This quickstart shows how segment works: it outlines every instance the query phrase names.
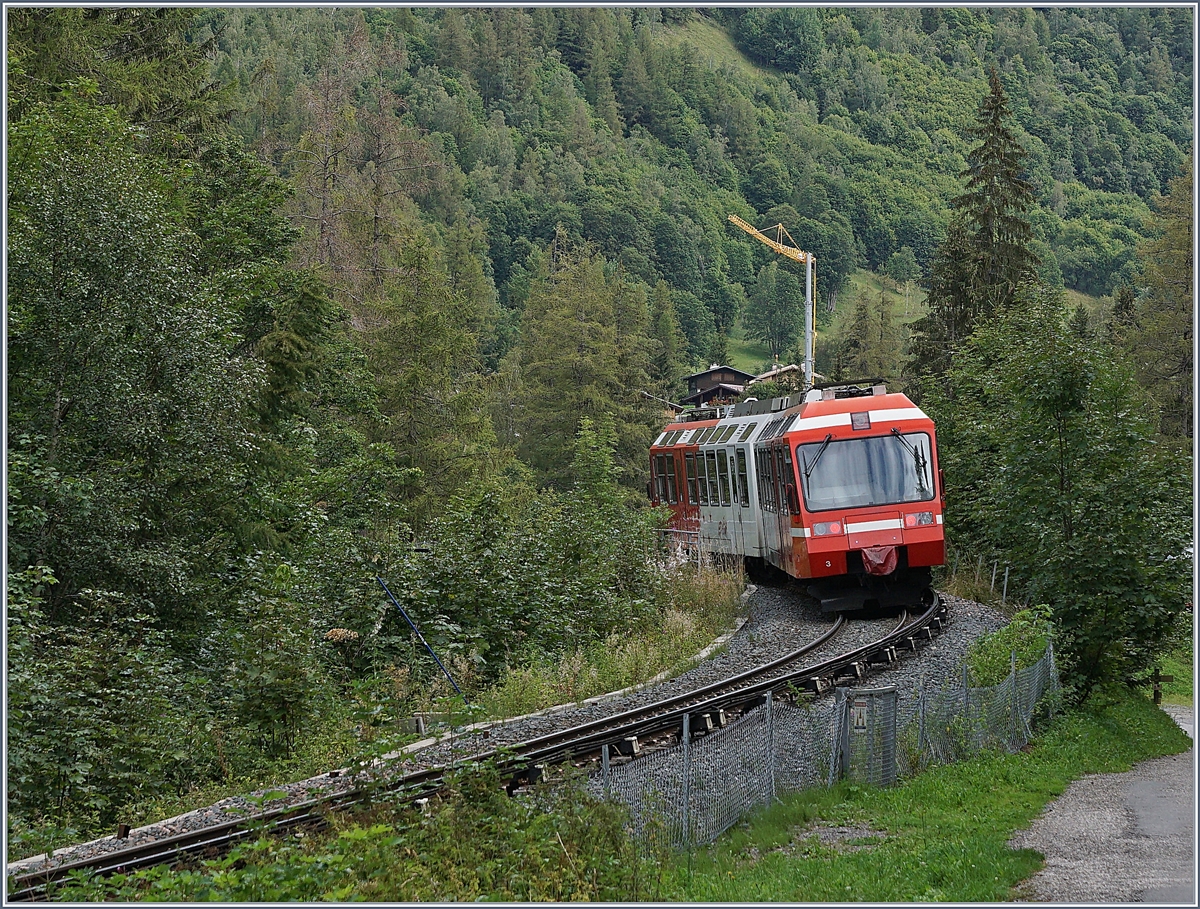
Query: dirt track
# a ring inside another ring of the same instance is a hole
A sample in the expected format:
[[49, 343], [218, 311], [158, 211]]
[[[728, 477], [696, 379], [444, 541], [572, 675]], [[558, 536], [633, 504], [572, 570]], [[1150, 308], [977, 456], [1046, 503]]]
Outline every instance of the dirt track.
[[[1046, 855], [1046, 867], [1019, 888], [1019, 900], [1062, 902], [1133, 902], [1196, 905], [1195, 824], [1195, 748], [1184, 753], [1145, 761], [1125, 773], [1094, 775], [1075, 781], [1032, 825], [1009, 841], [1014, 848], [1032, 848]], [[1166, 707], [1168, 711], [1193, 738], [1193, 709]]]

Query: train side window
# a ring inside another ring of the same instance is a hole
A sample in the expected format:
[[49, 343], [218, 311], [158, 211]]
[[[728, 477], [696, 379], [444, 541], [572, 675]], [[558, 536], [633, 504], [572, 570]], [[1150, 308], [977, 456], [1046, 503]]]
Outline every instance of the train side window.
[[[784, 445], [781, 450], [782, 454], [781, 464], [783, 471], [783, 479], [782, 484], [785, 500], [784, 504], [788, 513], [799, 515], [798, 498], [795, 494], [797, 488], [790, 448]], [[790, 487], [793, 492], [792, 495], [788, 495], [787, 491]]]
[[791, 510], [787, 494], [787, 486], [792, 480], [791, 472], [788, 468], [790, 464], [790, 457], [786, 446], [781, 446], [777, 451], [778, 485], [779, 506], [781, 513], [789, 514]]
[[740, 501], [738, 483], [738, 478], [734, 456], [733, 452], [729, 452], [727, 456], [731, 489], [731, 503], [737, 505]]
[[759, 482], [759, 493], [761, 506], [764, 510], [771, 511], [771, 478], [770, 451], [764, 448], [760, 448], [758, 458]]
[[700, 505], [707, 505], [709, 501], [706, 462], [704, 451], [699, 451], [696, 459], [698, 490], [699, 492], [698, 501]]
[[775, 495], [775, 510], [787, 514], [787, 500], [783, 490], [787, 485], [787, 475], [784, 471], [784, 451], [775, 448], [775, 481], [773, 491]]
[[678, 504], [678, 487], [676, 469], [676, 460], [673, 454], [667, 456], [667, 485], [668, 499], [671, 504]]
[[769, 470], [766, 463], [767, 459], [765, 450], [761, 447], [757, 450], [756, 465], [759, 506], [761, 510], [768, 510], [768, 498], [769, 480], [768, 476]]
[[778, 513], [782, 511], [781, 505], [782, 497], [781, 491], [782, 481], [782, 471], [780, 470], [779, 453], [777, 448], [772, 448], [771, 453], [771, 459], [772, 481], [771, 485], [772, 501], [773, 510]]
[[716, 452], [714, 455], [717, 465], [719, 482], [720, 502], [724, 507], [730, 505], [730, 488], [728, 468], [724, 452]]
[[775, 511], [775, 456], [768, 448], [763, 454], [763, 463], [762, 468], [763, 474], [767, 479], [767, 511]]
[[720, 500], [718, 483], [717, 460], [715, 451], [709, 450], [706, 454], [708, 487], [709, 501], [711, 505], [716, 505], [720, 504]]
[[699, 504], [698, 488], [696, 468], [696, 461], [694, 453], [687, 453], [685, 459], [685, 467], [689, 502], [694, 505]]
[[764, 510], [770, 510], [769, 494], [770, 488], [770, 477], [769, 454], [766, 449], [760, 447], [758, 451], [757, 464], [759, 500], [760, 508]]
[[742, 506], [749, 507], [748, 476], [746, 450], [740, 447], [737, 451], [737, 468], [738, 486], [740, 493], [740, 499]]

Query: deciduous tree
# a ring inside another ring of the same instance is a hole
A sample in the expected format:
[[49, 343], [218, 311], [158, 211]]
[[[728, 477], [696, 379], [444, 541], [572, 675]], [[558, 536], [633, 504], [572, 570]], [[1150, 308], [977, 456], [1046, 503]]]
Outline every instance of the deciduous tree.
[[1185, 459], [1175, 449], [1155, 442], [1155, 409], [1111, 349], [1072, 332], [1065, 306], [1056, 293], [1028, 295], [975, 333], [926, 405], [938, 421], [940, 449], [949, 490], [947, 520], [959, 545], [993, 552], [1012, 564], [1024, 597], [1051, 605], [1068, 676], [1082, 695], [1102, 681], [1120, 681], [1148, 666], [1190, 591], [1190, 493]]

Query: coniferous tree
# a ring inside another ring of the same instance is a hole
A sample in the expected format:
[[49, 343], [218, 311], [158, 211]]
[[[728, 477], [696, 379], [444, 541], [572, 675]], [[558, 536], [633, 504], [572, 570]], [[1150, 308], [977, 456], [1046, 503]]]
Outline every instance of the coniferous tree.
[[947, 235], [932, 264], [928, 285], [929, 313], [914, 326], [916, 334], [912, 349], [915, 373], [926, 376], [942, 375], [949, 366], [954, 352], [982, 320], [1011, 304], [1020, 289], [1036, 282], [1037, 257], [1031, 249], [1032, 229], [1025, 214], [1034, 204], [1032, 185], [1024, 177], [1021, 164], [1027, 153], [1007, 124], [1012, 114], [997, 72], [993, 67], [989, 79], [989, 92], [979, 107], [976, 123], [967, 133], [981, 142], [968, 154], [968, 168], [959, 175], [967, 180], [965, 191], [951, 201], [956, 211]]
[[649, 391], [654, 395], [676, 402], [682, 391], [682, 379], [685, 373], [686, 341], [675, 312], [670, 287], [664, 282], [660, 282], [655, 286], [651, 299], [651, 335], [657, 346], [651, 357], [650, 375], [652, 387]]
[[623, 483], [635, 489], [641, 485], [646, 440], [653, 434], [658, 407], [639, 394], [648, 385], [647, 316], [645, 298], [622, 274], [608, 275], [603, 259], [587, 246], [575, 246], [561, 227], [540, 265], [523, 314], [520, 366], [524, 395], [518, 403], [519, 451], [543, 482], [564, 488], [569, 484], [570, 450], [581, 419], [612, 416]]
[[967, 133], [981, 143], [968, 155], [968, 168], [961, 176], [967, 177], [966, 190], [951, 202], [964, 217], [977, 251], [972, 266], [972, 290], [979, 296], [977, 320], [1010, 303], [1018, 288], [1034, 279], [1038, 258], [1031, 250], [1032, 228], [1025, 214], [1034, 205], [1033, 186], [1025, 177], [1022, 162], [1028, 154], [1006, 122], [1013, 116], [997, 71], [994, 67], [989, 76], [989, 93], [980, 106], [977, 123]]
[[15, 8], [7, 17], [9, 118], [20, 119], [37, 103], [58, 100], [72, 84], [93, 83], [97, 102], [116, 108], [131, 122], [146, 128], [158, 151], [191, 153], [204, 144], [210, 133], [219, 129], [232, 104], [229, 91], [210, 80], [206, 56], [212, 51], [215, 39], [199, 41], [188, 30], [199, 16], [198, 11], [181, 9], [97, 8], [51, 9]]
[[838, 362], [841, 379], [894, 378], [900, 373], [901, 342], [894, 318], [893, 304], [882, 290], [874, 307], [867, 291], [861, 289], [855, 298], [855, 305], [842, 343]]
[[[1193, 340], [1192, 326], [1194, 261], [1192, 208], [1193, 204], [1192, 164], [1190, 156], [1180, 176], [1172, 181], [1169, 194], [1160, 198], [1150, 225], [1156, 236], [1141, 249], [1148, 290], [1132, 309], [1132, 325], [1123, 332], [1125, 349], [1130, 353], [1139, 382], [1148, 388], [1162, 407], [1160, 430], [1169, 435], [1190, 438], [1192, 434]], [[1128, 318], [1128, 309], [1121, 314]]]
[[429, 247], [416, 237], [404, 249], [399, 261], [404, 278], [387, 283], [383, 297], [359, 308], [354, 316], [377, 390], [379, 417], [370, 430], [373, 440], [392, 446], [399, 467], [420, 470], [420, 481], [403, 488], [411, 510], [409, 518], [419, 523], [464, 485], [490, 474], [495, 436], [485, 408], [477, 341], [469, 326], [478, 318], [475, 302], [454, 291], [451, 280], [437, 268]]

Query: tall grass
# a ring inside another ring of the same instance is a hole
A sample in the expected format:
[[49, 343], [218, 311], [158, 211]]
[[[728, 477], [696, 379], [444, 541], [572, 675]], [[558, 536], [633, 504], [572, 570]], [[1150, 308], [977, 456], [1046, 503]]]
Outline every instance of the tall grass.
[[740, 567], [699, 566], [688, 563], [670, 569], [670, 599], [654, 622], [567, 653], [554, 662], [506, 669], [497, 684], [477, 696], [483, 715], [493, 718], [516, 716], [563, 703], [576, 702], [644, 682], [663, 672], [676, 674], [689, 668], [694, 656], [733, 624], [745, 580]]

